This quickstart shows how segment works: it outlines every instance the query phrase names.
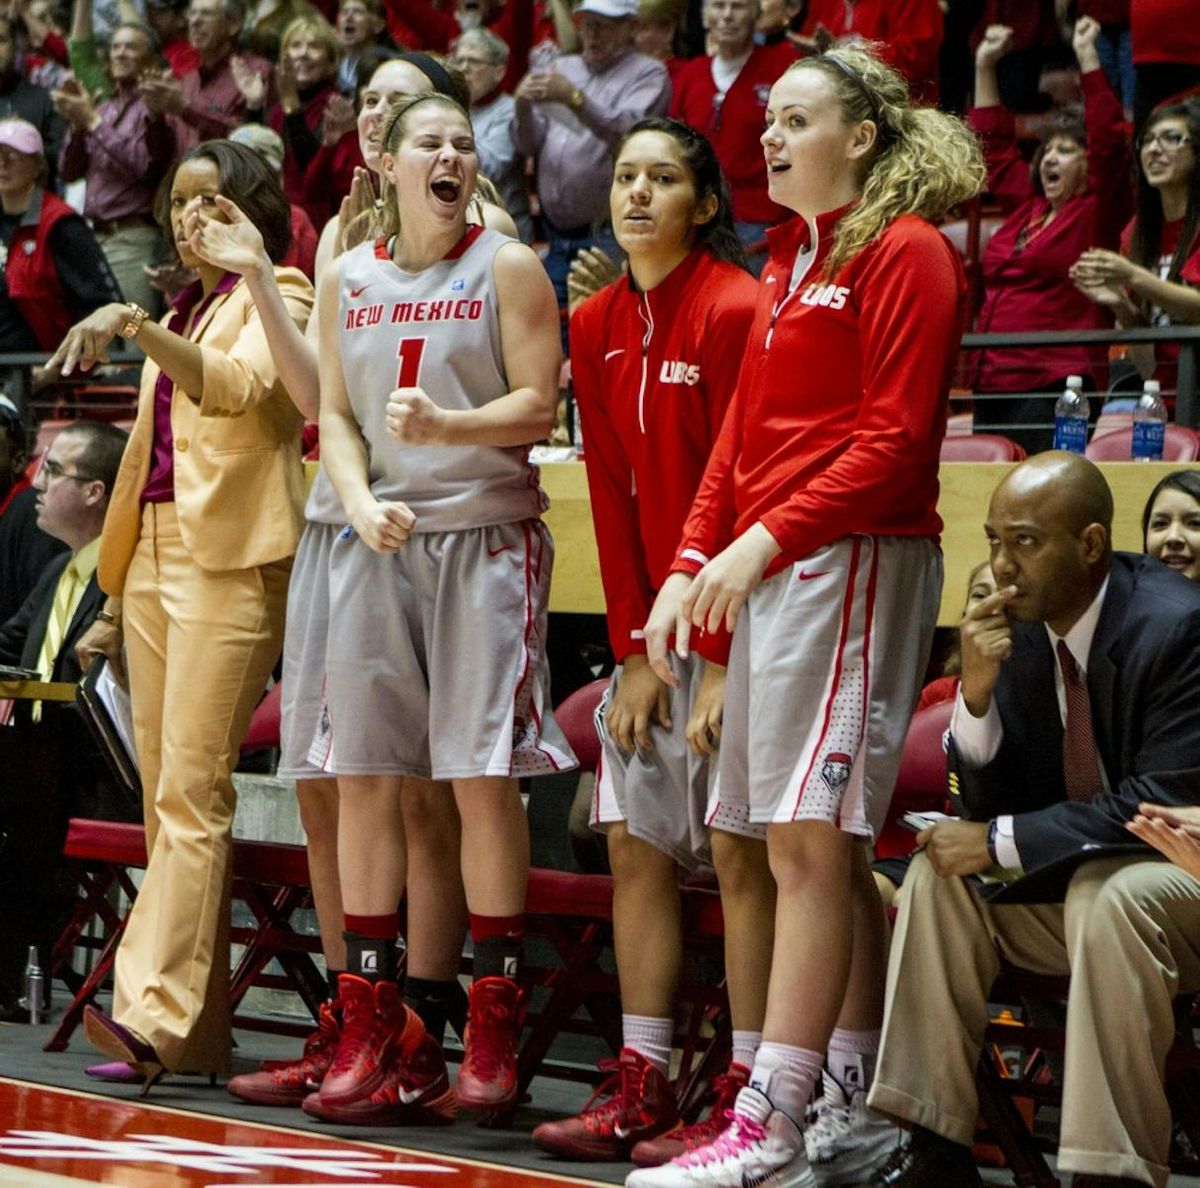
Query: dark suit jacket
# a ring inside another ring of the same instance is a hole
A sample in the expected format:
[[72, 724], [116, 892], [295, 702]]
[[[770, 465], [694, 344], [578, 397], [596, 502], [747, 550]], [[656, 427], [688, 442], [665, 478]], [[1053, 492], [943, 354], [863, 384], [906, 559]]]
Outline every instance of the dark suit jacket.
[[1084, 860], [1143, 848], [1124, 827], [1142, 801], [1176, 805], [1200, 803], [1200, 585], [1139, 554], [1114, 553], [1108, 587], [1089, 654], [1087, 678], [1095, 736], [1110, 790], [1088, 804], [1067, 802], [1062, 763], [1063, 728], [1055, 692], [1055, 660], [1044, 624], [1013, 624], [1013, 653], [1004, 665], [994, 693], [1005, 736], [996, 757], [980, 769], [961, 761], [950, 739], [951, 793], [964, 817], [981, 820], [1014, 813], [1014, 833], [1026, 876], [994, 898], [1029, 902], [1060, 900], [1073, 870]]
[[[72, 555], [69, 551], [53, 558], [16, 614], [0, 627], [0, 662], [31, 668], [36, 667], [59, 580]], [[82, 675], [75, 653], [75, 645], [94, 620], [105, 599], [94, 573], [76, 609], [53, 667], [51, 679], [55, 681], [78, 682]]]

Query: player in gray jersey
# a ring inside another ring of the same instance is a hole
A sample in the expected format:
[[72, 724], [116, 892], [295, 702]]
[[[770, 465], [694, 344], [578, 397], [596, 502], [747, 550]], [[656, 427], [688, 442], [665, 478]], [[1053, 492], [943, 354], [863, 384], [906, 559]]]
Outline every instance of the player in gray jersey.
[[[320, 1022], [298, 1059], [233, 1078], [227, 1086], [233, 1095], [258, 1104], [308, 1107], [309, 1112], [327, 1121], [368, 1124], [428, 1117], [421, 1104], [375, 1111], [319, 1109], [312, 1090], [329, 1068], [341, 1023], [336, 987], [347, 962], [337, 856], [337, 781], [307, 761], [324, 705], [329, 553], [347, 517], [322, 467], [317, 470], [306, 508], [306, 523], [289, 584], [283, 667], [280, 773], [295, 778], [332, 1001], [322, 1006]], [[467, 915], [458, 870], [458, 816], [447, 784], [414, 778], [405, 780], [402, 798], [407, 831], [424, 839], [419, 851], [423, 864], [409, 893], [409, 913], [414, 922], [407, 937], [404, 994], [439, 1044], [449, 1015], [461, 1035], [466, 999], [457, 979]], [[238, 207], [218, 197], [226, 222], [206, 224], [200, 251], [207, 262], [243, 275], [267, 332], [273, 356], [292, 399], [308, 420], [318, 419], [317, 324], [315, 309], [306, 335], [296, 330], [284, 303], [259, 234]], [[377, 136], [384, 115], [396, 98], [439, 90], [465, 102], [466, 80], [429, 54], [413, 53], [388, 58], [375, 69], [359, 94], [358, 136], [366, 168], [357, 172], [351, 194], [322, 232], [316, 263], [318, 281], [344, 247], [370, 233], [370, 220], [358, 214], [372, 211], [380, 166]], [[472, 218], [515, 238], [516, 230], [506, 212], [484, 200], [472, 205]]]
[[[349, 1110], [388, 1090], [403, 1100], [421, 1088], [429, 1066], [420, 1024], [386, 981], [369, 980], [395, 944], [400, 781], [411, 776], [451, 780], [462, 823], [461, 864], [476, 953], [465, 1053], [455, 1089], [459, 1104], [490, 1110], [514, 1102], [521, 1003], [515, 979], [521, 946], [529, 838], [516, 777], [572, 767], [575, 762], [550, 713], [543, 629], [553, 545], [538, 515], [545, 504], [526, 446], [547, 434], [554, 414], [559, 363], [557, 310], [542, 268], [529, 249], [466, 223], [478, 168], [468, 117], [451, 99], [428, 93], [397, 104], [382, 126], [385, 235], [346, 254], [322, 280], [320, 324], [321, 426], [325, 466], [350, 520], [331, 555], [326, 724], [310, 756], [340, 780], [339, 853], [350, 957], [360, 970], [341, 979], [346, 1018], [337, 1054], [318, 1094], [321, 1102]], [[411, 849], [410, 885], [419, 862]]]

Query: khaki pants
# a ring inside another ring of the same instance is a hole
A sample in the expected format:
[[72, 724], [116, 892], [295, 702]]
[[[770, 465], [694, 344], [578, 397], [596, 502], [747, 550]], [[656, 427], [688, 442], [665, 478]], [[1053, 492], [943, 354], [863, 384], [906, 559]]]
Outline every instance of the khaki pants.
[[940, 878], [921, 854], [906, 875], [889, 967], [883, 1039], [870, 1105], [963, 1144], [972, 1143], [977, 1107], [974, 1076], [988, 1018], [986, 1002], [1001, 959], [1036, 973], [1070, 974], [1059, 1170], [1142, 1180], [1162, 1188], [1167, 1182], [1171, 1115], [1162, 1084], [1166, 1054], [1174, 1038], [1173, 996], [1200, 988], [1200, 882], [1166, 862], [1128, 857], [1090, 861], [1077, 870], [1062, 905], [986, 905], [961, 878]]
[[290, 560], [250, 569], [208, 573], [193, 562], [180, 537], [173, 504], [150, 504], [144, 509], [142, 533], [125, 582], [124, 617], [136, 741], [143, 785], [149, 865], [117, 955], [114, 1017], [149, 1040], [167, 1069], [224, 1073], [230, 1068], [229, 948], [232, 824], [236, 800], [231, 775], [248, 722], [281, 649]]

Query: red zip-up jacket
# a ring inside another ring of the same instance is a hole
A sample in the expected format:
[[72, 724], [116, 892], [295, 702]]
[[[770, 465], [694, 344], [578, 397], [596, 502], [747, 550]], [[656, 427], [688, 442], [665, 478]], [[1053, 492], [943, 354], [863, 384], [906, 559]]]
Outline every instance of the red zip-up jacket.
[[759, 139], [765, 125], [765, 113], [771, 86], [800, 55], [787, 40], [776, 44], [755, 47], [718, 108], [715, 102], [717, 92], [712, 73], [712, 57], [706, 56], [693, 59], [672, 79], [673, 97], [669, 114], [703, 133], [711, 141], [730, 187], [736, 221], [775, 224], [787, 218], [789, 213], [769, 198], [763, 151]]
[[937, 512], [939, 447], [945, 431], [949, 387], [963, 325], [967, 287], [959, 254], [938, 230], [917, 215], [902, 215], [828, 281], [820, 277], [836, 223], [847, 207], [817, 217], [817, 254], [792, 294], [786, 292], [798, 250], [809, 245], [809, 225], [799, 217], [767, 232], [772, 255], [760, 282], [756, 312], [735, 395], [689, 515], [672, 570], [693, 573], [759, 520], [783, 549], [765, 573], [769, 577], [826, 544], [850, 534], [938, 537], [942, 525]]
[[[612, 649], [617, 660], [646, 651], [642, 632], [657, 590], [670, 569], [683, 525], [733, 391], [754, 310], [756, 283], [749, 274], [698, 247], [650, 292], [639, 293], [628, 279], [620, 279], [588, 299], [570, 319], [572, 378], [582, 420], [585, 456]], [[724, 632], [697, 640], [697, 651], [718, 664], [727, 662], [729, 639]]]
[[[1103, 328], [1112, 326], [1112, 315], [1080, 292], [1070, 279], [1069, 268], [1090, 247], [1117, 248], [1122, 227], [1132, 212], [1133, 196], [1129, 181], [1130, 145], [1123, 109], [1100, 69], [1082, 74], [1087, 142], [1087, 191], [1065, 202], [1051, 221], [1019, 247], [1021, 234], [1044, 219], [1051, 209], [1046, 199], [1034, 191], [1029, 166], [1017, 147], [1013, 115], [1001, 105], [972, 109], [968, 123], [980, 135], [989, 171], [989, 188], [1009, 216], [995, 232], [983, 254], [984, 297], [975, 328], [980, 333]], [[1107, 351], [1069, 346], [978, 351], [970, 373], [972, 388], [984, 392], [1034, 391], [1071, 374], [1091, 374], [1106, 364]]]

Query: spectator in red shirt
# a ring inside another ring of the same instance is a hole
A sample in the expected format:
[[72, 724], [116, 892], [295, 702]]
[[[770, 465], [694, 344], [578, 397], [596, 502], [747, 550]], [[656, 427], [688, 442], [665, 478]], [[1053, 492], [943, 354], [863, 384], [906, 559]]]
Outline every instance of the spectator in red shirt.
[[363, 54], [368, 48], [381, 46], [386, 39], [386, 17], [382, 0], [342, 0], [338, 7], [335, 28], [340, 55], [337, 68], [336, 81], [339, 90], [353, 100], [358, 86], [358, 68]]
[[[1197, 147], [1200, 143], [1200, 100], [1162, 106], [1151, 115], [1139, 140], [1140, 167], [1135, 217], [1122, 236], [1120, 253], [1098, 248], [1085, 252], [1071, 272], [1083, 293], [1115, 313], [1119, 326], [1165, 326], [1175, 322], [1200, 323], [1200, 172], [1197, 168]], [[1143, 375], [1155, 374], [1164, 387], [1174, 387], [1178, 348], [1171, 344], [1156, 344], [1155, 348], [1135, 347], [1132, 353]]]
[[1165, 101], [1200, 84], [1200, 24], [1197, 20], [1194, 0], [1131, 0], [1130, 20], [1133, 64], [1136, 70], [1134, 109], [1135, 128], [1140, 130], [1152, 111]]
[[882, 42], [881, 55], [906, 78], [916, 99], [932, 104], [938, 100], [938, 54], [943, 34], [943, 15], [937, 0], [811, 0], [803, 33], [811, 36], [822, 27], [840, 41], [855, 39]]
[[146, 0], [146, 21], [159, 37], [163, 55], [175, 76], [180, 78], [200, 67], [200, 54], [188, 39], [187, 0]]
[[199, 55], [201, 65], [179, 80], [169, 71], [160, 77], [148, 72], [141, 81], [142, 94], [150, 111], [168, 113], [175, 130], [178, 150], [183, 152], [204, 140], [224, 138], [245, 119], [246, 103], [243, 92], [247, 75], [254, 73], [270, 80], [272, 69], [270, 63], [260, 58], [233, 55], [246, 13], [242, 0], [190, 0], [188, 11], [188, 38]]
[[[1012, 44], [1012, 30], [1006, 26], [991, 26], [976, 53], [976, 106], [970, 113], [970, 124], [981, 136], [988, 165], [990, 188], [1009, 216], [989, 242], [983, 257], [984, 298], [975, 329], [990, 333], [1105, 327], [1111, 320], [1075, 288], [1069, 272], [1080, 252], [1097, 245], [1115, 247], [1131, 206], [1128, 176], [1129, 147], [1122, 109], [1102, 72], [1095, 46], [1101, 27], [1089, 17], [1077, 22], [1073, 45], [1081, 68], [1085, 102], [1083, 117], [1070, 116], [1050, 127], [1029, 167], [1017, 148], [1013, 117], [1000, 103], [996, 66]], [[1084, 347], [988, 350], [973, 359], [970, 384], [979, 393], [1043, 393], [1061, 390], [1070, 374], [1091, 375], [1105, 360], [1095, 360]], [[976, 420], [1015, 439], [1030, 453], [1049, 448], [1053, 437], [1049, 428], [1017, 427], [1036, 422], [1048, 426], [1051, 404], [1042, 396], [1018, 396], [979, 402]]]
[[[337, 210], [343, 197], [349, 192], [355, 169], [363, 164], [352, 121], [347, 117], [352, 111], [350, 102], [339, 92], [335, 82], [339, 46], [333, 28], [319, 14], [313, 13], [295, 19], [284, 31], [276, 74], [281, 100], [269, 111], [266, 123], [284, 139], [283, 189], [290, 202], [303, 206], [314, 226], [322, 226]], [[307, 173], [327, 137], [327, 115], [331, 104], [335, 106], [330, 124], [339, 131], [331, 146], [340, 166], [336, 172], [325, 171], [319, 179], [310, 179]], [[257, 85], [255, 99], [262, 95], [261, 76], [250, 76]]]
[[770, 87], [798, 56], [789, 42], [756, 46], [753, 39], [759, 14], [758, 0], [706, 0], [702, 12], [712, 54], [691, 60], [675, 79], [671, 114], [705, 134], [713, 144], [731, 189], [736, 230], [744, 245], [760, 248], [753, 262], [759, 272], [765, 262], [763, 239], [766, 228], [783, 220], [787, 213], [770, 199], [760, 140]]

